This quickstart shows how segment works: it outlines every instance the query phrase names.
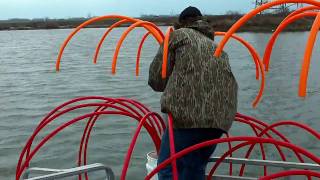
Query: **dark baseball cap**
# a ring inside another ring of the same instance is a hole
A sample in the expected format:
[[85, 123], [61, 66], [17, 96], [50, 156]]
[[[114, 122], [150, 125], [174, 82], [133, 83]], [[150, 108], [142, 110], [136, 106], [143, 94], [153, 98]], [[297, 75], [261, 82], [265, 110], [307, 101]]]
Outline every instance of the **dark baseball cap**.
[[199, 9], [195, 7], [190, 6], [188, 7], [182, 11], [179, 17], [179, 22], [181, 22], [191, 17], [201, 17], [202, 15]]

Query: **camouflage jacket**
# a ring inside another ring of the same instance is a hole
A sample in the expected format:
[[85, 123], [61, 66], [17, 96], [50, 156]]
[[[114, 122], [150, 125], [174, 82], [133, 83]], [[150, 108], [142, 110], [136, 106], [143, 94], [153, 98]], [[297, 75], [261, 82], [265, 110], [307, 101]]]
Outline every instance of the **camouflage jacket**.
[[223, 51], [221, 57], [217, 58], [213, 56], [216, 47], [213, 41], [213, 32], [208, 23], [204, 21], [200, 20], [186, 28], [181, 28], [172, 32], [170, 36], [169, 47], [168, 79], [161, 79], [161, 71], [163, 52], [163, 46], [160, 46], [159, 50], [150, 66], [148, 84], [156, 91], [163, 92], [161, 99], [161, 111], [165, 113], [172, 113], [174, 120], [174, 128], [218, 128], [227, 132], [230, 128], [237, 112], [237, 96], [238, 86], [231, 70], [227, 54]]

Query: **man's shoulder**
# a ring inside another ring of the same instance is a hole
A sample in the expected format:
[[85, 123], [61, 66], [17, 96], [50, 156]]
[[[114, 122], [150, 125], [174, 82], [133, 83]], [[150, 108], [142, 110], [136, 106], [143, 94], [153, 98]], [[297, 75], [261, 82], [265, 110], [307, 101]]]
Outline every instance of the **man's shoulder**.
[[193, 29], [189, 28], [180, 28], [178, 29], [173, 31], [172, 34], [176, 36], [187, 36], [187, 35], [195, 33]]
[[179, 28], [181, 29], [174, 30], [170, 35], [170, 43], [172, 47], [180, 46], [180, 45], [188, 43], [191, 43], [190, 38], [189, 30], [186, 28]]
[[195, 43], [198, 40], [206, 39], [206, 37], [204, 36], [199, 32], [191, 28], [181, 28], [176, 30], [171, 33], [170, 38], [173, 42], [178, 42], [183, 41], [188, 42], [192, 43], [191, 42]]
[[189, 32], [190, 31], [186, 28], [181, 28], [176, 30], [175, 30], [171, 33], [170, 37], [172, 38], [176, 38], [181, 39], [179, 38], [187, 37], [187, 36]]

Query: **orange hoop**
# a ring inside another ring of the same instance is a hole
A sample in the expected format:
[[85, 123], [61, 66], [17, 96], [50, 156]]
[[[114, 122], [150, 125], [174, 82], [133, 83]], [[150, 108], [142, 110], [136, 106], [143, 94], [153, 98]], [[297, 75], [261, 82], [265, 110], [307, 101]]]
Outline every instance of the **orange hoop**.
[[319, 10], [320, 8], [320, 7], [316, 6], [305, 6], [307, 7], [303, 7], [296, 10], [289, 14], [284, 20], [285, 20], [291, 17], [306, 11], [313, 10]]
[[140, 42], [137, 54], [136, 63], [136, 76], [139, 76], [139, 72], [140, 58], [143, 45], [148, 36], [152, 33], [148, 32], [142, 37], [142, 38], [141, 42]]
[[116, 48], [113, 58], [112, 63], [112, 74], [115, 74], [116, 72], [116, 67], [118, 55], [122, 44], [127, 35], [135, 28], [139, 26], [142, 26], [151, 32], [158, 41], [160, 43], [162, 43], [163, 39], [162, 36], [162, 32], [161, 34], [157, 32], [158, 27], [154, 24], [146, 21], [137, 21], [137, 22], [133, 24], [128, 28], [127, 29], [123, 34], [119, 40], [117, 45]]
[[[102, 45], [105, 40], [105, 39], [112, 30], [117, 27], [123, 24], [124, 23], [128, 22], [132, 22], [133, 21], [126, 20], [122, 20], [118, 22], [117, 22], [108, 28], [108, 29], [104, 34], [100, 40], [98, 45], [97, 46], [95, 53], [94, 60], [95, 65], [97, 62], [97, 58], [100, 51]], [[160, 30], [159, 29], [159, 33], [160, 33], [163, 38], [164, 36]], [[132, 23], [137, 22], [142, 20], [136, 19], [137, 20]], [[159, 40], [158, 42], [160, 43]]]
[[[71, 32], [63, 43], [60, 49], [56, 62], [56, 71], [59, 71], [60, 69], [60, 64], [62, 56], [63, 53], [65, 48], [68, 44], [74, 35], [78, 32], [83, 28], [95, 22], [107, 19], [125, 19], [133, 22], [138, 21], [135, 19], [130, 17], [118, 15], [108, 15], [106, 16], [102, 16], [93, 18], [81, 24], [75, 29]], [[160, 29], [154, 25], [156, 30], [155, 30], [152, 28], [149, 29], [149, 27], [145, 25], [141, 25], [150, 31], [154, 36], [157, 40], [157, 41], [161, 42], [163, 40], [163, 36], [161, 36], [162, 33]]]
[[313, 49], [317, 36], [320, 26], [320, 14], [319, 12], [315, 20], [311, 29], [311, 30], [306, 47], [303, 64], [302, 65], [301, 73], [300, 77], [299, 92], [298, 92], [300, 97], [305, 97], [306, 95], [307, 84], [308, 76], [310, 65], [312, 54]]
[[265, 66], [266, 71], [269, 71], [269, 67], [271, 56], [272, 51], [276, 40], [280, 33], [289, 25], [295, 21], [308, 16], [309, 17], [317, 16], [318, 13], [316, 12], [306, 12], [298, 14], [297, 14], [286, 19], [280, 24], [272, 35], [265, 49], [264, 57], [263, 58], [263, 62]]
[[171, 31], [172, 33], [174, 31], [173, 27], [168, 27], [166, 32], [164, 40], [163, 52], [163, 56], [162, 73], [162, 77], [164, 80], [167, 76], [167, 72], [168, 58], [169, 42]]
[[95, 51], [94, 59], [93, 61], [95, 65], [97, 62], [98, 56], [102, 45], [105, 39], [112, 30], [116, 27], [120, 26], [120, 25], [131, 21], [126, 20], [128, 19], [125, 19], [121, 20], [111, 25], [108, 29], [103, 35], [98, 44]]
[[[251, 44], [246, 41], [242, 38], [241, 37], [234, 34], [230, 37], [238, 41], [242, 44], [248, 49], [250, 53], [253, 58], [255, 64], [256, 70], [256, 79], [258, 80], [260, 75], [259, 72], [261, 68], [258, 61], [261, 61], [261, 59], [258, 53]], [[215, 36], [223, 36], [227, 33], [225, 32], [215, 32]]]
[[[234, 34], [230, 37], [237, 40], [245, 46], [250, 52], [253, 57], [254, 62], [256, 66], [256, 79], [260, 78], [259, 77], [259, 71], [260, 69], [261, 77], [261, 81], [260, 88], [258, 94], [252, 104], [253, 107], [255, 108], [262, 98], [264, 90], [265, 84], [265, 77], [264, 66], [258, 53], [251, 44], [247, 42], [242, 38]], [[215, 32], [215, 35], [224, 35], [227, 33], [223, 32]]]
[[310, 4], [315, 6], [320, 7], [320, 2], [315, 0], [275, 0], [277, 1], [272, 1], [268, 3], [264, 4], [257, 8], [253, 10], [241, 18], [231, 27], [222, 40], [219, 44], [215, 52], [214, 53], [215, 56], [220, 56], [223, 49], [225, 45], [233, 34], [245, 23], [249, 20], [254, 16], [263, 11], [273, 6], [274, 6], [287, 3], [305, 3]]

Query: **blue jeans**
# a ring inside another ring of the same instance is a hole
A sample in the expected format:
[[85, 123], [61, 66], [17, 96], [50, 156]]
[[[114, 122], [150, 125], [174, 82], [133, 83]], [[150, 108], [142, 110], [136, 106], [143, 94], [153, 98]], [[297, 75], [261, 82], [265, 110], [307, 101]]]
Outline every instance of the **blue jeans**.
[[[192, 152], [184, 156], [177, 160], [177, 164], [178, 174], [180, 180], [205, 180], [205, 174], [206, 166], [210, 157], [214, 151], [217, 145], [213, 145]], [[178, 152], [186, 148], [191, 146], [208, 140], [217, 139], [221, 137], [224, 131], [217, 129], [212, 129], [195, 128], [191, 129], [174, 129], [175, 151]], [[166, 130], [163, 135], [160, 150], [158, 161], [158, 165], [167, 159], [170, 155], [170, 150], [168, 130]], [[159, 180], [172, 180], [172, 168], [170, 164], [161, 170], [160, 170], [158, 174]]]

